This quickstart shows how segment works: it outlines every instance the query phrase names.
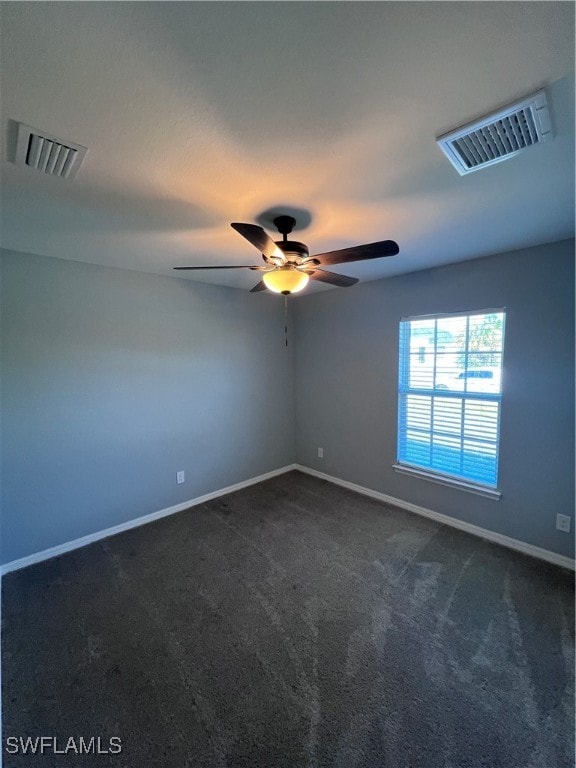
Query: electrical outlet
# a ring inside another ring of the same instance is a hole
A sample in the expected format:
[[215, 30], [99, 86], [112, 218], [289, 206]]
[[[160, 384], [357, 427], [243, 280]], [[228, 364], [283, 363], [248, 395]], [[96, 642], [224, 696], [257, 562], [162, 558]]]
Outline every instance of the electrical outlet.
[[324, 451], [323, 447], [318, 447], [317, 452], [319, 458], [323, 458], [324, 456]]
[[557, 514], [556, 519], [556, 529], [565, 532], [569, 533], [571, 528], [571, 517], [566, 515], [561, 514]]
[[181, 471], [177, 472], [177, 484], [181, 484], [185, 482], [185, 471]]

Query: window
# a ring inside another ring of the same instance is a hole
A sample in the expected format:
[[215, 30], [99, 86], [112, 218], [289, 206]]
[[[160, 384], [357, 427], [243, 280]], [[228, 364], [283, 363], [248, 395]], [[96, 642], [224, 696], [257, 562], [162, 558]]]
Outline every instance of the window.
[[[420, 317], [401, 320], [400, 326], [399, 369], [398, 463], [394, 468], [400, 471], [413, 471], [431, 478], [479, 489], [496, 489], [498, 473], [498, 457], [501, 402], [502, 363], [505, 317], [504, 310], [487, 310], [477, 313]], [[423, 346], [427, 354], [422, 355]]]

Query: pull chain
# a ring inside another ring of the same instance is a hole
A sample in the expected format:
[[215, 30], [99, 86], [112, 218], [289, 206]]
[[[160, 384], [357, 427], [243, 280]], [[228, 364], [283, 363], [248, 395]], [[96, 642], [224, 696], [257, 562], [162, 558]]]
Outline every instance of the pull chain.
[[284, 327], [285, 333], [285, 345], [287, 348], [288, 344], [288, 310], [287, 295], [284, 295], [284, 307], [285, 311], [284, 313], [285, 323]]

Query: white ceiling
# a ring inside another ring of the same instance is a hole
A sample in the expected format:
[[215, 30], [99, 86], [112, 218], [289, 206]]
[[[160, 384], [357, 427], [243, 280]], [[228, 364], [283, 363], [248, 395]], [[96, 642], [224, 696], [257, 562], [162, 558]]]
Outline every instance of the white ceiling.
[[[334, 268], [365, 281], [574, 236], [574, 4], [570, 2], [202, 2], [35, 3], [1, 2], [2, 197], [1, 243], [4, 248], [174, 276], [173, 265], [259, 263], [260, 255], [228, 225], [233, 221], [255, 222], [265, 209], [287, 207], [307, 210], [312, 223], [297, 235], [314, 253], [391, 238], [401, 246], [399, 256]], [[436, 136], [530, 93], [545, 85], [556, 139], [494, 166], [460, 178], [435, 143]], [[89, 148], [76, 180], [66, 181], [13, 165], [15, 120]], [[249, 270], [194, 273], [194, 278], [249, 289], [257, 280]]]

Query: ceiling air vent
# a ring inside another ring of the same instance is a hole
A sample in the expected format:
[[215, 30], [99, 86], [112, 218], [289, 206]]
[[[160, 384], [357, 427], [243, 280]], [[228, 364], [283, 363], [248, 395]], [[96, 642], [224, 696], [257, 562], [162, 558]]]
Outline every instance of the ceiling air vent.
[[17, 165], [25, 165], [33, 169], [49, 175], [70, 179], [74, 178], [87, 151], [86, 147], [63, 140], [44, 132], [21, 123], [18, 126], [18, 131], [15, 161]]
[[545, 91], [542, 90], [499, 111], [440, 136], [436, 140], [442, 150], [459, 173], [463, 175], [484, 167], [500, 162], [515, 155], [533, 145], [548, 141], [553, 137]]

